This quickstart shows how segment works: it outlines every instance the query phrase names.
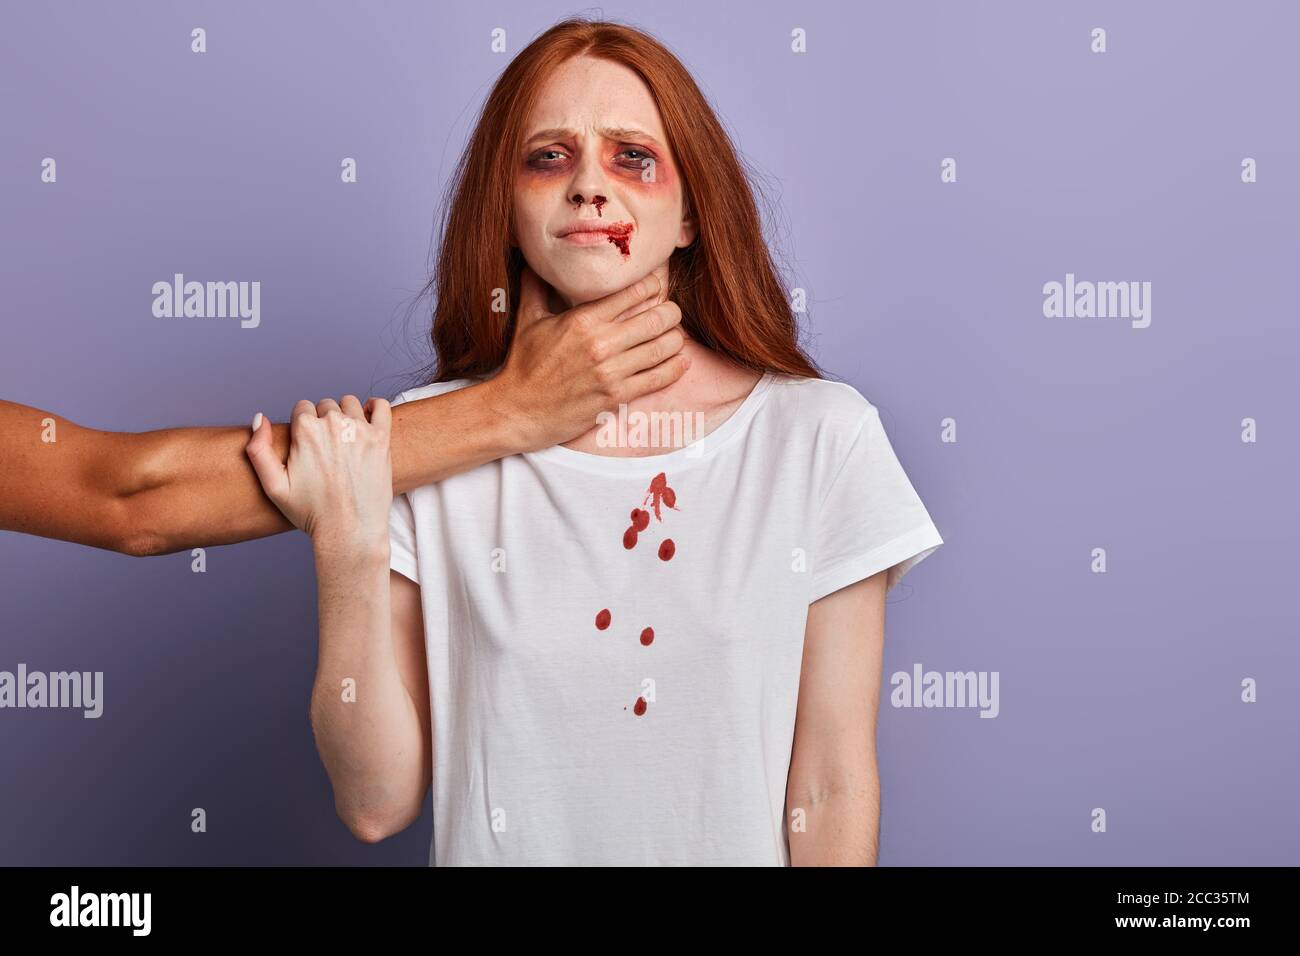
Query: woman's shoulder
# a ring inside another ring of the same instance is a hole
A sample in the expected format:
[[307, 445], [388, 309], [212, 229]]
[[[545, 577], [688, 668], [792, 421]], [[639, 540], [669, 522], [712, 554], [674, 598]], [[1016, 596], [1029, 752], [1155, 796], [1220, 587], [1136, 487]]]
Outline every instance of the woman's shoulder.
[[823, 477], [837, 471], [848, 459], [854, 449], [867, 445], [874, 454], [880, 429], [878, 408], [855, 387], [845, 382], [817, 378], [773, 375], [766, 427], [779, 438], [779, 446], [785, 455], [795, 455], [816, 465], [812, 472]]
[[851, 384], [827, 379], [775, 374], [771, 376], [774, 403], [779, 413], [784, 411], [795, 422], [822, 430], [856, 432], [871, 414], [879, 414], [876, 406]]

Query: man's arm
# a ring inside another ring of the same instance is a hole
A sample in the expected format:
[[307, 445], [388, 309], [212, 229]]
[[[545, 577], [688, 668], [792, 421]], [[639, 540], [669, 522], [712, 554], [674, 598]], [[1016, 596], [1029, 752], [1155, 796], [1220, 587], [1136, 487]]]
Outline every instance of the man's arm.
[[[239, 542], [290, 530], [292, 526], [265, 495], [245, 451], [251, 433], [247, 426], [177, 428], [134, 434], [84, 428], [53, 413], [0, 400], [0, 528], [143, 556]], [[598, 413], [671, 384], [686, 370], [680, 309], [666, 297], [666, 266], [625, 289], [559, 315], [531, 321], [517, 332], [505, 364], [491, 379], [444, 394], [401, 404], [392, 410], [391, 449], [394, 493], [401, 493], [511, 454], [543, 448], [576, 437], [595, 425]], [[287, 461], [291, 434], [288, 423], [272, 425], [272, 448], [282, 464]], [[529, 301], [539, 298], [539, 280], [525, 271]]]
[[[293, 527], [264, 494], [245, 452], [250, 432], [246, 426], [173, 428], [135, 434], [88, 429], [53, 413], [0, 400], [0, 528], [143, 556], [234, 543], [287, 531]], [[526, 433], [482, 383], [393, 408], [393, 491], [399, 493], [513, 453], [528, 444]], [[289, 424], [273, 424], [273, 447], [282, 464], [288, 459]]]
[[880, 787], [876, 754], [876, 722], [882, 675], [887, 571], [883, 571], [823, 597], [809, 607], [800, 680], [793, 753], [788, 778], [785, 810], [792, 866], [826, 865], [875, 866], [877, 861], [880, 815]]

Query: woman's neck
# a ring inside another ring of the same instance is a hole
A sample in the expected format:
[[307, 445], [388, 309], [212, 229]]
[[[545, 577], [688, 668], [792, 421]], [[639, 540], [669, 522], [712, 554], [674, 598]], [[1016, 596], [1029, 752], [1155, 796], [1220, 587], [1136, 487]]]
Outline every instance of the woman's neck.
[[[706, 434], [722, 424], [745, 400], [761, 377], [760, 373], [735, 365], [687, 334], [681, 352], [691, 360], [690, 366], [677, 380], [664, 388], [631, 400], [626, 407], [627, 414], [660, 412], [696, 416], [702, 432], [698, 428], [695, 435]], [[575, 450], [619, 457], [633, 457], [670, 451], [673, 447], [608, 447], [601, 443], [602, 427], [594, 422], [592, 429], [563, 445]]]

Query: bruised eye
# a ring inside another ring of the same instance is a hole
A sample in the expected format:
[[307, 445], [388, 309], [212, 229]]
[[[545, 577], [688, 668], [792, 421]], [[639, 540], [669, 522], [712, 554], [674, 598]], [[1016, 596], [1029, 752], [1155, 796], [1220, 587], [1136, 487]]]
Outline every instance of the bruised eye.
[[[544, 149], [532, 154], [528, 161], [528, 165], [533, 168], [551, 168], [559, 164], [566, 155], [563, 151], [555, 149]], [[642, 168], [646, 159], [654, 160], [654, 155], [650, 151], [637, 147], [627, 147], [615, 155], [619, 157], [630, 157], [629, 161], [619, 164], [629, 168]]]
[[641, 167], [646, 159], [655, 159], [649, 151], [634, 147], [630, 147], [622, 151], [619, 155], [626, 155], [631, 153], [640, 154], [634, 159], [633, 163], [637, 168]]
[[543, 158], [552, 155], [560, 155], [560, 151], [551, 149], [546, 150], [542, 150], [536, 153], [529, 159], [528, 164], [535, 167], [543, 167], [555, 164], [543, 161]]

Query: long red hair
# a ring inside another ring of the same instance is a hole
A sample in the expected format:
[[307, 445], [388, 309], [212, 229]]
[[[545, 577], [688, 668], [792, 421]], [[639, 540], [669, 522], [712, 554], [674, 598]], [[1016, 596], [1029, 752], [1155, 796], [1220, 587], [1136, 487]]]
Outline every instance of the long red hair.
[[[513, 333], [523, 256], [509, 241], [513, 212], [513, 182], [525, 123], [541, 85], [560, 63], [582, 54], [608, 59], [632, 69], [647, 86], [659, 110], [668, 142], [683, 179], [686, 208], [694, 213], [699, 234], [688, 247], [674, 250], [669, 262], [669, 297], [681, 308], [684, 328], [702, 344], [748, 369], [809, 377], [823, 377], [799, 344], [799, 327], [765, 243], [752, 189], [731, 141], [689, 72], [673, 53], [649, 35], [627, 25], [570, 17], [556, 24], [531, 42], [510, 62], [492, 90], [449, 184], [435, 269], [427, 289], [435, 295], [432, 338], [436, 359], [434, 382], [488, 374], [504, 363]], [[507, 289], [508, 312], [492, 310], [497, 289]]]

